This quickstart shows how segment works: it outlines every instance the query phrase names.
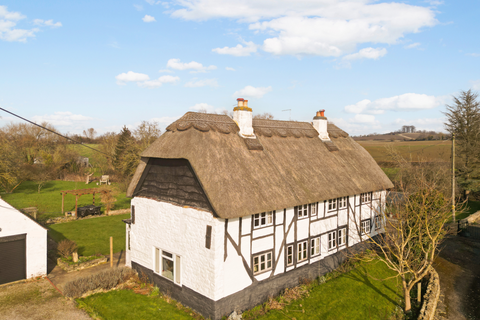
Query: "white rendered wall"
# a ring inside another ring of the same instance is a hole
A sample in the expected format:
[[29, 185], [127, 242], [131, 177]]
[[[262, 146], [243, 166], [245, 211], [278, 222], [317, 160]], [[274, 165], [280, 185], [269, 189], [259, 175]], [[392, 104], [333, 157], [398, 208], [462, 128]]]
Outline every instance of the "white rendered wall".
[[17, 235], [26, 234], [26, 273], [27, 279], [29, 278], [46, 275], [47, 271], [47, 230], [20, 212], [2, 199], [0, 199], [0, 238], [3, 237]]
[[235, 110], [233, 113], [233, 119], [237, 124], [239, 127], [240, 131], [240, 135], [245, 136], [249, 136], [253, 137], [254, 133], [252, 125], [252, 113], [251, 111], [243, 110]]
[[[216, 300], [215, 292], [218, 284], [223, 282], [223, 277], [219, 278], [216, 269], [220, 265], [219, 258], [223, 264], [223, 233], [224, 224], [215, 219], [211, 213], [187, 207], [182, 207], [167, 203], [144, 198], [134, 197], [131, 202], [135, 207], [135, 224], [131, 224], [130, 240], [131, 250], [130, 254], [131, 260], [150, 269], [154, 270], [154, 247], [164, 250], [181, 257], [181, 281], [183, 285], [211, 299]], [[206, 225], [212, 226], [212, 241], [210, 250], [205, 247]], [[221, 237], [221, 246], [219, 242], [219, 237]]]

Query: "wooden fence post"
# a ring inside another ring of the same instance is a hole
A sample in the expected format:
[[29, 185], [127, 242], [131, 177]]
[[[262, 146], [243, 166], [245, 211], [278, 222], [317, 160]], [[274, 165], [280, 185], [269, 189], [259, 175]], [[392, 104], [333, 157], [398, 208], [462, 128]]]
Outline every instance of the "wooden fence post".
[[113, 237], [110, 237], [110, 267], [113, 267]]
[[421, 302], [421, 282], [418, 282], [417, 293], [417, 300], [420, 305]]

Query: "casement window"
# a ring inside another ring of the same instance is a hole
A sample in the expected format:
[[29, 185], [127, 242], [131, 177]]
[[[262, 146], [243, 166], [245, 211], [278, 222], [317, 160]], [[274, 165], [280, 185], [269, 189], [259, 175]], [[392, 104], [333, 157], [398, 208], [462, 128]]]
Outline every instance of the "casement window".
[[347, 208], [347, 197], [340, 197], [342, 198], [338, 198], [338, 208], [341, 209]]
[[342, 228], [338, 230], [338, 246], [341, 246], [346, 244], [346, 228]]
[[360, 197], [361, 203], [363, 203], [370, 202], [372, 198], [372, 192], [367, 192], [369, 193], [361, 193]]
[[366, 220], [363, 220], [361, 223], [361, 233], [362, 235], [367, 234], [369, 234], [371, 229], [371, 223], [370, 219]]
[[289, 245], [287, 248], [286, 254], [287, 260], [286, 262], [287, 266], [292, 266], [293, 264], [293, 245]]
[[328, 234], [328, 249], [331, 250], [337, 247], [337, 234], [336, 230], [329, 233]]
[[328, 200], [328, 209], [329, 211], [334, 210], [336, 210], [337, 206], [337, 199], [332, 199]]
[[383, 221], [381, 216], [380, 215], [376, 215], [374, 218], [374, 225], [375, 229], [379, 229], [383, 227]]
[[312, 203], [311, 206], [311, 216], [316, 216], [317, 214], [317, 203]]
[[272, 225], [273, 223], [273, 211], [268, 211], [270, 212], [265, 212], [253, 215], [254, 227], [255, 228], [257, 228]]
[[306, 241], [301, 242], [297, 243], [297, 262], [300, 262], [306, 260], [308, 256], [307, 254], [307, 250], [308, 242]]
[[172, 253], [156, 248], [155, 249], [155, 272], [179, 285], [181, 284], [181, 257]]
[[265, 253], [257, 255], [253, 257], [253, 272], [254, 274], [258, 274], [272, 269], [272, 251]]
[[298, 206], [298, 218], [303, 218], [308, 217], [308, 206], [307, 204], [305, 205]]
[[311, 239], [310, 248], [311, 251], [310, 254], [312, 257], [320, 254], [320, 237], [315, 238]]

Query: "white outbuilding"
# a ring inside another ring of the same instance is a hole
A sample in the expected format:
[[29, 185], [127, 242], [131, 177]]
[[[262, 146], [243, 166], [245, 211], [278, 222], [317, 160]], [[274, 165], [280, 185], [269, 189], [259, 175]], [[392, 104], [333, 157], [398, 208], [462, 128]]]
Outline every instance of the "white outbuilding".
[[366, 239], [382, 231], [384, 218], [382, 212], [387, 190], [393, 185], [369, 153], [342, 130], [328, 122], [321, 109], [311, 122], [282, 121], [252, 118], [252, 110], [245, 99], [239, 99], [232, 116], [189, 112], [167, 127], [167, 131], [145, 151], [127, 192], [127, 196], [132, 197], [131, 219], [125, 220], [127, 237], [126, 264], [150, 277], [160, 288], [175, 299], [214, 320], [220, 319], [234, 310], [242, 311], [265, 301], [288, 287], [296, 286], [303, 279], [312, 279], [332, 270], [344, 259], [344, 253]]
[[47, 229], [42, 226], [28, 216], [19, 211], [2, 199], [0, 199], [0, 284], [46, 275], [47, 271]]

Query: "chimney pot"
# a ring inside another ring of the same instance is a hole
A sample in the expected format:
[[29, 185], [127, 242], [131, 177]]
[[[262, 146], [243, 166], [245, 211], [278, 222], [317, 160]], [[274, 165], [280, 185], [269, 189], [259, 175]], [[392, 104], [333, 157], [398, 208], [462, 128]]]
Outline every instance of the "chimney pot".
[[313, 127], [318, 131], [319, 137], [322, 141], [326, 141], [330, 140], [328, 133], [327, 126], [327, 119], [324, 115], [325, 110], [321, 110], [317, 111], [312, 123]]
[[233, 120], [236, 122], [240, 129], [239, 135], [243, 137], [248, 138], [255, 138], [255, 137], [252, 125], [252, 109], [248, 107], [248, 100], [241, 98], [237, 98], [238, 105], [232, 110], [234, 111], [233, 116]]
[[319, 110], [320, 116], [323, 117], [324, 117], [324, 114], [325, 110], [323, 109], [321, 110]]

